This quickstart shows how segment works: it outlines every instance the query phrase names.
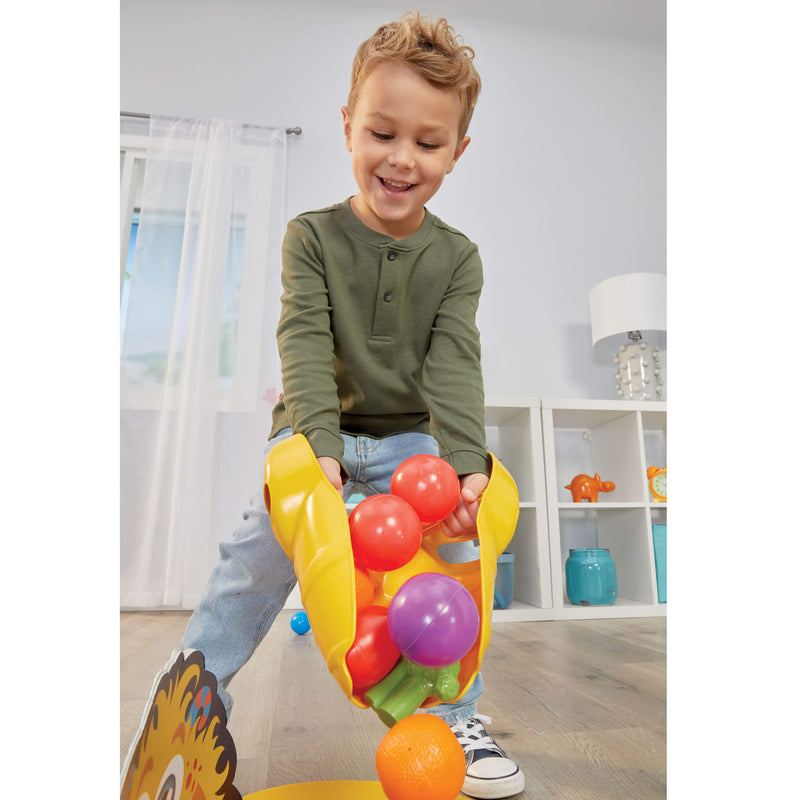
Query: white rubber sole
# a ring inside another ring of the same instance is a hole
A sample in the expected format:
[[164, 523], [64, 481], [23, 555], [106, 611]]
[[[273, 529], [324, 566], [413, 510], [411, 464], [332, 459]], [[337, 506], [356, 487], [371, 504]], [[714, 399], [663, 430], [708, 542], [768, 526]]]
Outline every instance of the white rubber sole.
[[462, 789], [462, 794], [482, 800], [497, 800], [510, 797], [523, 791], [525, 784], [524, 775], [520, 769], [514, 774], [503, 779], [483, 779], [467, 777]]

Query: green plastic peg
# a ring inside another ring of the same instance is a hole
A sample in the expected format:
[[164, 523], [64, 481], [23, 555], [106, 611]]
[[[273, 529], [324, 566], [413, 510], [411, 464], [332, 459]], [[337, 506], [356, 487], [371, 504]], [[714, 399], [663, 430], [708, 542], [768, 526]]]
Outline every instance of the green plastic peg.
[[375, 710], [382, 722], [390, 727], [400, 720], [414, 713], [426, 698], [434, 697], [446, 702], [454, 700], [460, 691], [458, 679], [460, 661], [446, 667], [434, 668], [421, 666], [402, 656], [397, 665], [386, 677], [368, 691], [364, 696], [368, 704]]

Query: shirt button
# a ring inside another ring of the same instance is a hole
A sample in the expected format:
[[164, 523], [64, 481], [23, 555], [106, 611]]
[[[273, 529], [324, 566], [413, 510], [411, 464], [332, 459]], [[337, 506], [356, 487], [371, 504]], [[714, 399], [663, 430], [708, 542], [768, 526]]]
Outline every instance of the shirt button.
[[388, 260], [393, 261], [397, 258], [397, 253], [393, 251], [389, 251], [387, 256]]
[[383, 300], [388, 303], [392, 301], [393, 297], [392, 293], [387, 291], [388, 292], [385, 292], [383, 296]]

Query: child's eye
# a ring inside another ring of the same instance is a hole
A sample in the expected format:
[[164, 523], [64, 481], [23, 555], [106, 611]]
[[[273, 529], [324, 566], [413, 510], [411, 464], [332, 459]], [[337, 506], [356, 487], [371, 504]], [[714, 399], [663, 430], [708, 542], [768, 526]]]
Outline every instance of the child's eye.
[[439, 149], [440, 145], [432, 143], [426, 142], [418, 142], [418, 144], [422, 149], [427, 150], [434, 150]]
[[372, 131], [373, 136], [380, 141], [389, 141], [394, 138], [393, 135], [381, 132], [376, 131]]

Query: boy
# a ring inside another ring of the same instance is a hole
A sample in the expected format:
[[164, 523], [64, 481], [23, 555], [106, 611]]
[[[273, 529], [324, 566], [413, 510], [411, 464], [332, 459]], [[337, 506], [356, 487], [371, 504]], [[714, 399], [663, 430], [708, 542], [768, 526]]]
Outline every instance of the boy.
[[[476, 246], [424, 208], [470, 143], [466, 132], [480, 87], [471, 48], [462, 46], [445, 20], [432, 21], [411, 14], [381, 28], [359, 47], [354, 62], [348, 105], [342, 109], [346, 142], [359, 194], [338, 205], [300, 215], [289, 223], [283, 246], [282, 311], [277, 333], [284, 391], [274, 410], [269, 447], [295, 433], [305, 434], [326, 477], [342, 495], [386, 493], [393, 470], [409, 455], [431, 452], [448, 460], [459, 475], [462, 489], [458, 505], [443, 526], [451, 536], [475, 532], [479, 498], [488, 483], [490, 464], [484, 440], [484, 408], [479, 335], [475, 323], [483, 270]], [[181, 645], [202, 650], [208, 667], [218, 678], [219, 692], [228, 712], [233, 704], [226, 686], [262, 640], [296, 582], [293, 566], [273, 537], [263, 498], [257, 494], [231, 542], [220, 545], [221, 556]], [[475, 797], [502, 798], [521, 792], [525, 782], [520, 769], [485, 731], [475, 711], [483, 682], [479, 674], [462, 700], [429, 709], [446, 720], [465, 749], [468, 766], [463, 792]], [[470, 543], [451, 545], [447, 559], [456, 562], [475, 559]]]

